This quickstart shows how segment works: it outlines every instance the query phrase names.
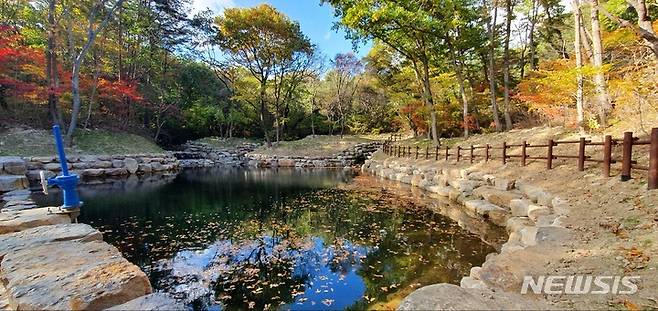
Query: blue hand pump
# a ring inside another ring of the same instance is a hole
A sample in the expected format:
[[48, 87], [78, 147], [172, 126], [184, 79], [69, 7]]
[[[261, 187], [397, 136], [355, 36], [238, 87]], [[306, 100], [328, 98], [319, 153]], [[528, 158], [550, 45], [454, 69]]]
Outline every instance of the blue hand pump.
[[53, 128], [53, 132], [57, 149], [62, 172], [62, 175], [47, 179], [47, 186], [57, 186], [63, 191], [63, 204], [61, 208], [63, 212], [68, 212], [78, 210], [82, 204], [79, 198], [76, 188], [80, 180], [78, 175], [69, 173], [67, 161], [63, 142], [60, 127], [56, 124]]

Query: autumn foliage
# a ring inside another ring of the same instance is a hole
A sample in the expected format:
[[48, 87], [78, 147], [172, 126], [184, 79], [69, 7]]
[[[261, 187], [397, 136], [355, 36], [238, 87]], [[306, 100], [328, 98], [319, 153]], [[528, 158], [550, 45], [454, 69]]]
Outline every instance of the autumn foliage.
[[0, 91], [3, 97], [18, 97], [27, 100], [41, 100], [45, 98], [44, 79], [44, 70], [45, 62], [43, 50], [27, 46], [23, 43], [23, 39], [16, 29], [12, 27], [4, 25], [0, 25]]

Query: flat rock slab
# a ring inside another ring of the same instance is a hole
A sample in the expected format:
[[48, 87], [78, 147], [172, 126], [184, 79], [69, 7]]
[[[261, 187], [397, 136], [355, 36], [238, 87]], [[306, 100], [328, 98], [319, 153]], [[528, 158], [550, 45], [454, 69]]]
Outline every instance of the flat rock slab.
[[50, 225], [37, 227], [13, 233], [0, 236], [3, 242], [0, 245], [0, 260], [8, 253], [45, 244], [61, 242], [62, 241], [77, 241], [86, 242], [102, 240], [102, 233], [86, 224], [57, 224], [55, 225]]
[[29, 200], [31, 192], [29, 190], [25, 189], [20, 189], [22, 190], [14, 190], [6, 193], [1, 196], [0, 195], [0, 200], [8, 202], [10, 201]]
[[63, 214], [53, 214], [49, 212], [48, 208], [37, 208], [33, 209], [29, 209], [16, 211], [12, 211], [0, 213], [0, 234], [16, 232], [36, 227], [49, 225], [69, 223], [71, 222], [70, 216]]
[[106, 309], [107, 310], [185, 310], [185, 306], [181, 303], [172, 298], [165, 294], [161, 293], [154, 293], [149, 295], [148, 295], [137, 298], [123, 304], [119, 305]]
[[57, 243], [47, 244], [20, 250], [6, 254], [0, 266], [2, 270], [1, 278], [7, 289], [10, 308], [21, 310], [98, 310], [125, 303], [140, 296], [150, 294], [152, 290], [147, 276], [136, 266], [124, 259], [116, 248], [102, 241], [81, 242], [66, 241]]
[[0, 175], [0, 193], [5, 192], [22, 189], [26, 189], [29, 185], [29, 181], [25, 175]]
[[397, 309], [400, 310], [548, 310], [556, 308], [542, 302], [517, 294], [506, 292], [492, 292], [487, 290], [473, 289], [466, 289], [455, 285], [442, 283], [428, 286], [418, 289], [405, 298]]

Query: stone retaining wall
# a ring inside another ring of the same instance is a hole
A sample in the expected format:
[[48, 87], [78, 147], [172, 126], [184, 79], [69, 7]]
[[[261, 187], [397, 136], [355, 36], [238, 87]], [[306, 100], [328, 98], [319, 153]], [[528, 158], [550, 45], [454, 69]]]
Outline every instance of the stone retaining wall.
[[27, 172], [27, 167], [24, 161], [19, 157], [0, 157], [0, 193], [20, 189], [24, 189], [28, 187], [29, 183], [25, 175]]
[[247, 165], [251, 167], [292, 167], [315, 168], [338, 168], [351, 167], [358, 164], [367, 159], [384, 144], [380, 142], [369, 142], [367, 143], [360, 143], [337, 154], [332, 156], [324, 157], [296, 156], [284, 156], [268, 155], [251, 153], [246, 155], [248, 159]]
[[[435, 196], [448, 198], [461, 204], [465, 212], [473, 217], [486, 219], [497, 225], [505, 227], [509, 235], [508, 241], [503, 244], [499, 254], [490, 254], [482, 267], [473, 267], [469, 275], [462, 278], [459, 290], [443, 284], [427, 289], [420, 289], [412, 294], [401, 304], [400, 309], [407, 310], [422, 308], [427, 309], [453, 308], [454, 296], [471, 296], [486, 297], [482, 293], [489, 292], [493, 289], [520, 290], [523, 278], [528, 272], [529, 262], [519, 259], [519, 252], [525, 250], [534, 251], [539, 248], [558, 244], [569, 238], [570, 231], [562, 225], [568, 206], [566, 201], [539, 188], [519, 180], [501, 178], [478, 171], [475, 167], [459, 167], [441, 162], [392, 157], [379, 153], [376, 159], [368, 160], [362, 167], [362, 171], [384, 178], [412, 185], [430, 192]], [[511, 294], [504, 296], [503, 303], [510, 307], [517, 306], [529, 297]], [[470, 301], [462, 305], [457, 304], [457, 309], [469, 308]], [[528, 306], [537, 307], [534, 301], [525, 301]], [[481, 301], [486, 305], [487, 298]]]
[[220, 148], [201, 142], [192, 141], [186, 143], [184, 146], [184, 151], [174, 152], [175, 157], [179, 159], [182, 167], [188, 168], [199, 167], [226, 166], [240, 166], [244, 165], [245, 159], [245, 155], [259, 147], [261, 144], [251, 143], [244, 143], [234, 148]]
[[[77, 174], [82, 177], [105, 177], [144, 174], [156, 172], [176, 171], [180, 166], [179, 161], [170, 153], [164, 154], [148, 154], [126, 155], [94, 155], [72, 156], [67, 157], [67, 165], [70, 172]], [[61, 170], [61, 166], [57, 157], [11, 157], [18, 167], [20, 167], [20, 173], [25, 174], [30, 181], [40, 180], [39, 171], [46, 171], [48, 177], [56, 176]]]

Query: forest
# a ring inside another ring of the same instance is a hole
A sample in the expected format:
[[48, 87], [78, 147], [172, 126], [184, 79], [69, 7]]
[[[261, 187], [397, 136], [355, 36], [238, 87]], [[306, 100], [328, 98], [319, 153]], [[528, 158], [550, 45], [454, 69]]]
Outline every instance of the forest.
[[320, 0], [317, 5], [330, 6], [335, 14], [335, 30], [343, 29], [356, 48], [370, 41], [373, 47], [363, 59], [348, 51], [326, 56], [296, 22], [269, 4], [224, 9], [220, 14], [209, 10], [192, 13], [190, 0], [4, 0], [0, 2], [0, 123], [46, 128], [55, 123], [64, 127], [68, 143], [73, 145], [75, 132], [88, 127], [139, 133], [166, 147], [206, 136], [259, 138], [268, 144], [315, 135], [376, 134], [406, 130], [440, 144], [440, 139], [549, 123], [591, 132], [601, 131], [623, 119], [655, 116], [658, 108], [658, 5], [650, 0], [573, 0], [569, 2], [552, 0]]

